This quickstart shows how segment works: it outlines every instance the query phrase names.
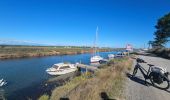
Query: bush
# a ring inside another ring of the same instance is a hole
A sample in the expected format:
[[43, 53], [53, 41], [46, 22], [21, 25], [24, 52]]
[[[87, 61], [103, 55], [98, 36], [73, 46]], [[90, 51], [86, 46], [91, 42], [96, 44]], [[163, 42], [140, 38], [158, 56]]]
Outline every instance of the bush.
[[149, 52], [157, 55], [158, 56], [166, 58], [170, 58], [170, 49], [164, 48], [154, 48], [156, 49], [151, 49]]

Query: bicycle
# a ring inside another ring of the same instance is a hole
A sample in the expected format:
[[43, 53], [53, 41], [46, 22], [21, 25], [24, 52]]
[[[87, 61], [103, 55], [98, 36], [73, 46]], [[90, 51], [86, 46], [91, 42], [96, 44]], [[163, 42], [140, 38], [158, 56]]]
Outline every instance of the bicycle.
[[165, 90], [169, 88], [170, 86], [170, 81], [168, 77], [169, 73], [170, 72], [165, 71], [167, 70], [160, 67], [155, 67], [155, 66], [151, 64], [147, 64], [149, 67], [148, 71], [142, 67], [139, 63], [148, 63], [143, 60], [144, 59], [137, 58], [136, 60], [137, 64], [135, 66], [133, 72], [133, 76], [132, 74], [133, 78], [136, 74], [138, 70], [139, 69], [144, 77], [145, 78], [145, 84], [147, 84], [147, 81], [146, 80], [149, 79], [150, 79], [151, 82], [153, 86], [157, 87], [157, 88]]

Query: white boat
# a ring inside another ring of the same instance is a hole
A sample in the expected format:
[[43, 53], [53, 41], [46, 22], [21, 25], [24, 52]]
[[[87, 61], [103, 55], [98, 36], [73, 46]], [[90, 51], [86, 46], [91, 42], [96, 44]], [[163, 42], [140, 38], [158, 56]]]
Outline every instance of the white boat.
[[103, 58], [99, 56], [96, 55], [96, 56], [91, 57], [90, 59], [91, 63], [99, 62], [99, 61], [103, 60]]
[[148, 49], [146, 48], [141, 49], [144, 51], [148, 51]]
[[75, 64], [65, 63], [57, 63], [59, 64], [54, 64], [52, 67], [47, 69], [46, 72], [51, 75], [61, 75], [76, 71], [77, 69], [77, 68]]
[[113, 54], [108, 54], [108, 58], [111, 59], [112, 59], [116, 56]]
[[125, 55], [124, 56], [123, 52], [119, 52], [114, 56], [117, 57], [124, 57]]
[[104, 59], [102, 57], [98, 55], [97, 50], [97, 44], [96, 46], [98, 32], [98, 26], [96, 30], [96, 35], [94, 47], [94, 55], [90, 58], [90, 62], [93, 63], [99, 62], [100, 61]]
[[1, 79], [0, 82], [0, 87], [1, 87], [7, 84], [7, 82], [3, 79]]

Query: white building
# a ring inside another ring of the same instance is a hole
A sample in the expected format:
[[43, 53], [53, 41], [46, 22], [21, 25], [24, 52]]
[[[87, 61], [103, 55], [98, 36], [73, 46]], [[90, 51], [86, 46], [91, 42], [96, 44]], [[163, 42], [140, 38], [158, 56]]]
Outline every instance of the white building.
[[126, 50], [130, 52], [133, 52], [133, 46], [131, 44], [127, 44], [126, 46]]

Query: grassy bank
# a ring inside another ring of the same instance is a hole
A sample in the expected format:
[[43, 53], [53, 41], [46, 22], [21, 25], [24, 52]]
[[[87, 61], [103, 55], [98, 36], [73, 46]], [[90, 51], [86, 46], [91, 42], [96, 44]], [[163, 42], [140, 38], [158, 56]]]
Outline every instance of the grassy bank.
[[166, 58], [170, 59], [170, 48], [157, 48], [149, 50], [149, 52], [154, 54], [160, 57]]
[[[48, 56], [57, 55], [71, 55], [75, 54], [90, 53], [92, 52], [92, 48], [86, 47], [51, 47], [45, 46], [47, 47], [43, 46], [42, 47], [34, 46], [1, 46], [0, 49], [0, 59], [4, 59], [17, 58], [34, 57]], [[99, 49], [99, 51], [107, 51], [110, 49]]]
[[[71, 100], [100, 100], [101, 98], [102, 97], [119, 100], [124, 99], [122, 95], [123, 95], [123, 89], [125, 77], [124, 76], [124, 72], [129, 69], [130, 69], [132, 64], [132, 60], [128, 58], [122, 58], [124, 59], [114, 60], [110, 61], [108, 64], [104, 65], [102, 65], [102, 68], [94, 74], [89, 74], [91, 73], [81, 75], [81, 76], [75, 78], [69, 82], [67, 82], [64, 86], [58, 87], [54, 89], [50, 98], [50, 100], [58, 100], [61, 98], [68, 98]], [[45, 99], [39, 99], [42, 100], [47, 100]]]

